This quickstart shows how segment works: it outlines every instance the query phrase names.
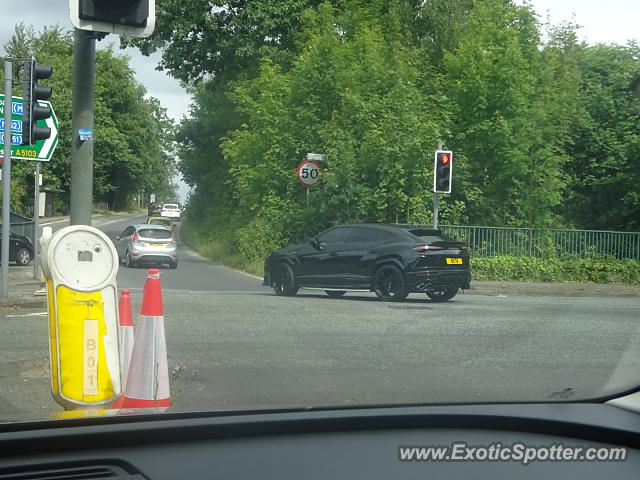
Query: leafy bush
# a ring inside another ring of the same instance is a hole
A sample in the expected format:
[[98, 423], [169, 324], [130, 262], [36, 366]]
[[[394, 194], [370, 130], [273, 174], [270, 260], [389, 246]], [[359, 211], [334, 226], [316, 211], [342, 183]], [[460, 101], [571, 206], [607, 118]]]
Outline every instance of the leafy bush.
[[545, 258], [506, 256], [493, 256], [489, 257], [473, 257], [471, 261], [472, 277], [477, 280], [544, 282], [615, 283], [640, 284], [640, 262], [633, 260], [618, 260], [610, 257], [584, 258], [572, 256]]

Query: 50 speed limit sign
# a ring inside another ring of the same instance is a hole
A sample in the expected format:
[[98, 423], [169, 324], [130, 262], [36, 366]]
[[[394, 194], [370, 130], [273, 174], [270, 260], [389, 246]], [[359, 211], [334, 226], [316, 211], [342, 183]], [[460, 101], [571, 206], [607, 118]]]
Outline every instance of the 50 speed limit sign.
[[305, 160], [298, 165], [297, 172], [297, 180], [307, 187], [312, 186], [318, 182], [320, 177], [320, 165], [315, 161]]

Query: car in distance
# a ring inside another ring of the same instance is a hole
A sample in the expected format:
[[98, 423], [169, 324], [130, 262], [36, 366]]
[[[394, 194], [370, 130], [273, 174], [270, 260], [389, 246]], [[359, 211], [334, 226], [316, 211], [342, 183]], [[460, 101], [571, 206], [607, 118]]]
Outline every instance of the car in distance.
[[[19, 266], [26, 266], [31, 262], [34, 252], [34, 246], [31, 240], [27, 237], [10, 232], [9, 247], [9, 261], [13, 261]], [[2, 231], [0, 227], [0, 236]], [[0, 250], [1, 248], [1, 241], [0, 243]]]
[[425, 293], [434, 301], [447, 301], [454, 297], [460, 289], [470, 289], [470, 273], [468, 247], [464, 243], [445, 235], [439, 230], [384, 224], [350, 224], [336, 226], [321, 233], [307, 242], [275, 250], [266, 260], [263, 285], [271, 286], [277, 295], [294, 296], [300, 288], [322, 289], [331, 297], [340, 297], [350, 290], [366, 290], [375, 292], [378, 298], [387, 301], [402, 301], [410, 293], [418, 292]]
[[173, 232], [174, 228], [174, 225], [171, 219], [167, 217], [153, 216], [148, 218], [146, 224], [164, 226]]
[[166, 217], [179, 220], [181, 216], [181, 210], [177, 204], [173, 204], [167, 203], [163, 207], [160, 213], [160, 216]]
[[168, 264], [170, 268], [174, 269], [178, 267], [177, 246], [176, 239], [172, 232], [164, 226], [145, 224], [130, 225], [117, 237], [115, 243], [118, 254], [119, 260], [124, 261], [126, 266], [131, 268], [143, 263], [164, 264]]
[[161, 213], [164, 206], [164, 204], [160, 202], [153, 202], [149, 204], [148, 209], [148, 216], [159, 216]]

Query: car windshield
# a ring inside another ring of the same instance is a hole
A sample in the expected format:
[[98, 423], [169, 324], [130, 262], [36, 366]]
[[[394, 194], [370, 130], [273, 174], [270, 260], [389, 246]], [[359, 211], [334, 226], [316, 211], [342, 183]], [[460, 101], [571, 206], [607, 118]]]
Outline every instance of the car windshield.
[[[640, 2], [561, 0], [247, 0], [232, 2], [200, 0], [117, 1], [103, 12], [93, 0], [26, 0], [3, 3], [0, 39], [6, 69], [0, 69], [0, 121], [13, 161], [4, 163], [5, 207], [10, 207], [11, 238], [0, 269], [0, 423], [19, 416], [37, 419], [84, 408], [125, 410], [142, 405], [188, 412], [385, 405], [599, 401], [640, 389], [640, 33]], [[134, 329], [120, 324], [128, 290]], [[85, 356], [85, 339], [99, 346], [98, 357]], [[77, 307], [82, 305], [82, 321], [72, 322]], [[117, 16], [126, 2], [132, 11]]]

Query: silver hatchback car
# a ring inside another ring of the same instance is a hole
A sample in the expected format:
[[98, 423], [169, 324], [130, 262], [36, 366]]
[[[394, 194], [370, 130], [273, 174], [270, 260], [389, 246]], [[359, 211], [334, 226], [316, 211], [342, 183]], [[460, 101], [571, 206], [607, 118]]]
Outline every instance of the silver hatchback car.
[[140, 263], [168, 264], [170, 268], [174, 269], [178, 266], [177, 247], [177, 241], [171, 230], [163, 226], [147, 224], [129, 225], [120, 235], [116, 237], [116, 247], [120, 261], [124, 260], [127, 267], [134, 267]]

